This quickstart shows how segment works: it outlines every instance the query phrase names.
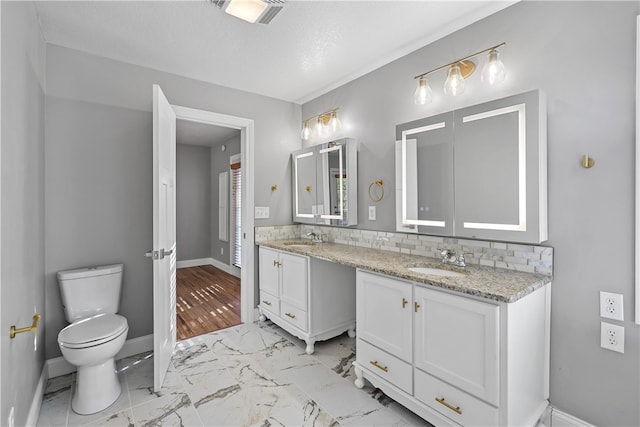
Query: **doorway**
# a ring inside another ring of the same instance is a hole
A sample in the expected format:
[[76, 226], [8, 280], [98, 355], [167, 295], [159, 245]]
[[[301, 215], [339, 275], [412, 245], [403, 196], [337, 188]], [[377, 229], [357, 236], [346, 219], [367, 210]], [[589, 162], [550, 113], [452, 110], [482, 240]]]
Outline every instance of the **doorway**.
[[176, 235], [177, 239], [176, 304], [176, 340], [183, 340], [241, 324], [240, 280], [241, 264], [241, 216], [240, 191], [241, 131], [237, 129], [192, 121], [176, 119]]
[[[252, 213], [254, 208], [254, 192], [253, 185], [254, 179], [253, 158], [254, 125], [253, 120], [244, 118], [231, 116], [207, 111], [172, 105], [177, 120], [186, 122], [236, 130], [240, 135], [240, 159], [242, 166], [242, 172], [239, 183], [242, 189], [240, 201], [242, 207], [241, 214], [242, 231], [241, 235], [242, 247], [249, 249], [241, 251], [241, 268], [236, 270], [236, 274], [240, 276], [239, 286], [240, 290], [240, 322], [245, 323], [250, 323], [254, 321], [255, 315], [254, 301], [255, 297], [254, 282], [254, 253], [252, 249], [254, 244], [254, 236], [253, 232], [254, 220]], [[211, 149], [222, 151], [222, 146]], [[233, 266], [230, 271], [224, 273], [233, 273]]]

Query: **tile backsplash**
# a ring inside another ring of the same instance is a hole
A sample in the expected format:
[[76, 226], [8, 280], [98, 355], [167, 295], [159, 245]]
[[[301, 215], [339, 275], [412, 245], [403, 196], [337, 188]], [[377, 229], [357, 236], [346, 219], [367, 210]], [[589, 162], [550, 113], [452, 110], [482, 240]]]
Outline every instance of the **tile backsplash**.
[[444, 248], [453, 250], [457, 253], [465, 252], [466, 263], [539, 274], [552, 275], [553, 271], [553, 248], [544, 246], [444, 237], [403, 233], [308, 225], [302, 224], [279, 226], [255, 227], [255, 243], [272, 240], [280, 240], [306, 238], [307, 233], [313, 232], [322, 235], [324, 241], [341, 244], [357, 246], [436, 258], [440, 258], [440, 250]]

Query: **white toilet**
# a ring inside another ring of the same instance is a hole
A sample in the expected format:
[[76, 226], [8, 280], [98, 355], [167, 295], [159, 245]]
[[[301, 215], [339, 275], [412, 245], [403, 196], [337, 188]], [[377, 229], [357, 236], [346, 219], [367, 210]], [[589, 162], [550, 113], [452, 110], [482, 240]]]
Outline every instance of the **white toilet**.
[[64, 359], [77, 367], [76, 389], [72, 401], [72, 409], [79, 414], [90, 414], [98, 412], [106, 408], [116, 401], [121, 392], [120, 383], [117, 376], [114, 357], [120, 351], [127, 337], [128, 325], [126, 318], [117, 314], [120, 300], [123, 264], [116, 264], [57, 272], [57, 276], [66, 319], [70, 324], [58, 333], [58, 342]]

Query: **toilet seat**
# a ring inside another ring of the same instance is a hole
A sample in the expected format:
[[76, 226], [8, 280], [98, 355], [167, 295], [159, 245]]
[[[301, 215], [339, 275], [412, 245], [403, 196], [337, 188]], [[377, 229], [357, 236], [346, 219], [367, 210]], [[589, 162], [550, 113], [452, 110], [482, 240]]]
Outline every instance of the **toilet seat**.
[[60, 346], [68, 348], [84, 348], [96, 346], [110, 341], [128, 331], [128, 324], [125, 317], [115, 314], [100, 314], [75, 322], [61, 330], [58, 336], [58, 342]]

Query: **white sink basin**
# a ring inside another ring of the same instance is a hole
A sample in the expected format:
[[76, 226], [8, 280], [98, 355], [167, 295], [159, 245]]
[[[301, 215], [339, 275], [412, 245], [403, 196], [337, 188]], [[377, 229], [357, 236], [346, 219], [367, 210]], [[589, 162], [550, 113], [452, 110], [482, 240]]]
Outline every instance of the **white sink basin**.
[[412, 272], [422, 274], [435, 276], [448, 277], [463, 277], [466, 275], [463, 273], [455, 272], [453, 271], [435, 268], [423, 267], [411, 267], [407, 268]]

